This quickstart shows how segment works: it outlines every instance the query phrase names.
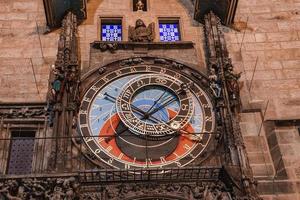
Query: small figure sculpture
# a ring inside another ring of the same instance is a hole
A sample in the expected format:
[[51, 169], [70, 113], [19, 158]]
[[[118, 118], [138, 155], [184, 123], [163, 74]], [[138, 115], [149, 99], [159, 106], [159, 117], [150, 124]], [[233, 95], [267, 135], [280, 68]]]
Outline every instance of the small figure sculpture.
[[219, 81], [214, 68], [212, 68], [211, 67], [210, 72], [209, 78], [211, 83], [210, 82], [210, 87], [212, 90], [215, 96], [215, 97], [219, 98], [221, 95], [221, 90], [222, 92], [221, 86], [221, 82]]
[[129, 26], [129, 41], [136, 42], [152, 42], [154, 39], [155, 34], [154, 31], [154, 23], [149, 24], [149, 25], [147, 28], [144, 22], [140, 19], [139, 18], [136, 22], [136, 23], [135, 27]]
[[136, 3], [137, 12], [138, 11], [143, 11], [144, 9], [144, 3], [140, 0]]

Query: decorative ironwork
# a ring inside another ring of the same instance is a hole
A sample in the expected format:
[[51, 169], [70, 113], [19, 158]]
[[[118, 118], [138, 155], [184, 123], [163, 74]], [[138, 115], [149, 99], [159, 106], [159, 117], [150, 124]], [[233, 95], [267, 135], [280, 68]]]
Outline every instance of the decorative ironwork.
[[206, 168], [196, 167], [192, 168], [186, 167], [188, 168], [168, 168], [164, 169], [156, 168], [134, 169], [120, 170], [93, 170], [89, 171], [87, 170], [79, 173], [79, 181], [86, 184], [111, 183], [130, 183], [130, 182], [134, 183], [146, 181], [153, 181], [158, 182], [160, 181], [177, 182], [203, 181], [218, 181], [221, 173], [221, 168]]
[[[17, 136], [13, 134], [11, 142], [10, 153], [10, 155], [8, 165], [8, 174], [30, 174], [32, 170], [33, 153], [34, 149], [34, 133], [32, 132], [21, 132], [22, 133], [18, 134], [20, 136]], [[29, 134], [27, 135], [24, 134]]]

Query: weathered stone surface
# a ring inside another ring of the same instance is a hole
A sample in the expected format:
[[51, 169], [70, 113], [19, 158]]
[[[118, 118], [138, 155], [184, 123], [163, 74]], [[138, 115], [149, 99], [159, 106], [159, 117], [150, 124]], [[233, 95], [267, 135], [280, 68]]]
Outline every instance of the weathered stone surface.
[[[236, 21], [242, 21], [247, 22], [248, 29], [242, 30], [241, 32], [231, 31], [227, 34], [227, 42], [233, 45], [229, 45], [230, 49], [230, 54], [234, 62], [238, 62], [238, 66], [237, 70], [243, 72], [242, 79], [244, 85], [242, 89], [243, 99], [243, 105], [248, 105], [254, 100], [259, 101], [270, 102], [266, 112], [264, 105], [261, 114], [265, 113], [264, 120], [270, 120], [300, 119], [299, 100], [300, 85], [299, 74], [300, 65], [299, 40], [300, 42], [299, 31], [300, 18], [297, 9], [299, 6], [299, 1], [287, 0], [281, 0], [271, 3], [267, 0], [254, 1], [240, 0], [236, 17]], [[260, 136], [266, 136], [266, 150], [269, 154], [271, 164], [277, 172], [277, 176], [288, 178], [292, 180], [299, 177], [299, 155], [300, 147], [299, 135], [294, 126], [286, 127], [282, 129], [275, 126], [269, 126], [268, 123], [264, 123], [264, 128], [265, 132]], [[255, 143], [259, 141], [253, 133], [257, 129], [255, 125], [261, 122], [249, 114], [241, 116], [241, 127], [245, 140], [246, 147], [248, 152], [251, 165], [255, 175], [263, 175], [263, 167], [259, 165], [264, 161], [262, 156], [265, 151]], [[299, 199], [299, 195], [295, 195], [296, 192], [290, 183], [282, 183], [280, 187], [275, 187], [270, 183], [265, 183], [265, 187], [259, 184], [259, 188], [262, 194], [269, 193], [270, 195], [262, 196], [266, 199]], [[239, 52], [242, 56], [242, 60], [235, 57]], [[251, 81], [252, 86], [250, 92], [248, 87]], [[243, 48], [237, 49], [234, 45], [238, 45]], [[257, 70], [253, 74], [255, 66]], [[269, 173], [269, 177], [274, 176]], [[290, 195], [281, 193], [291, 193]], [[284, 188], [285, 184], [289, 186]]]
[[296, 192], [295, 190], [295, 186], [294, 184], [290, 182], [286, 182], [274, 180], [274, 182], [259, 182], [258, 185], [258, 190], [263, 194], [270, 194], [268, 195], [284, 193], [287, 194], [292, 194]]
[[48, 86], [49, 69], [55, 58], [57, 46], [57, 34], [56, 32], [45, 35], [42, 34], [45, 29], [45, 18], [42, 1], [29, 0], [25, 1], [13, 0], [15, 1], [10, 1], [0, 2], [0, 55], [0, 81], [1, 85], [0, 96], [0, 102], [28, 102], [45, 101], [45, 98]]

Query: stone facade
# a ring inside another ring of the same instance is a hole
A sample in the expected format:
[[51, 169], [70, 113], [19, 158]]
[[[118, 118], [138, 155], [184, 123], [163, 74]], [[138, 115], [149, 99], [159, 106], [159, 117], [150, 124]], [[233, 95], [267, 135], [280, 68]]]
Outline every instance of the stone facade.
[[0, 74], [1, 72], [0, 83], [1, 87], [0, 94], [0, 102], [41, 102], [45, 101], [46, 94], [48, 87], [49, 68], [54, 62], [56, 57], [58, 34], [55, 32], [48, 34], [47, 33], [43, 2], [35, 0], [29, 1], [12, 1], [0, 0]]
[[[299, 89], [300, 85], [299, 78], [299, 45], [300, 40], [299, 29], [300, 20], [299, 9], [300, 5], [298, 1], [255, 1], [251, 1], [241, 0], [239, 3], [234, 25], [231, 29], [226, 29], [227, 44], [236, 70], [243, 72], [241, 80], [242, 83], [241, 96], [243, 100], [243, 107], [244, 111], [241, 115], [241, 125], [248, 154], [254, 174], [261, 182], [261, 186], [260, 191], [265, 199], [299, 199], [299, 176], [296, 175], [299, 170], [299, 157], [296, 152], [300, 150], [298, 123], [294, 120], [300, 117], [299, 112], [300, 108]], [[284, 120], [290, 121], [290, 123], [278, 123]], [[281, 193], [288, 193], [287, 197]]]
[[[242, 72], [241, 85], [241, 95], [243, 107], [240, 116], [240, 125], [251, 166], [255, 177], [258, 181], [258, 189], [264, 199], [300, 199], [300, 160], [298, 154], [300, 150], [300, 138], [298, 129], [300, 116], [300, 6], [299, 0], [280, 0], [272, 1], [264, 0], [256, 1], [240, 0], [238, 6], [235, 22], [231, 27], [224, 27], [228, 47], [236, 72]], [[35, 102], [45, 102], [48, 89], [50, 69], [55, 62], [57, 51], [57, 42], [59, 38], [57, 29], [48, 33], [42, 1], [32, 0], [0, 0], [0, 103]], [[137, 18], [142, 18], [146, 24], [157, 23], [159, 18], [180, 17], [182, 41], [193, 42], [194, 49], [190, 49], [183, 54], [176, 48], [168, 51], [162, 50], [148, 53], [149, 56], [161, 55], [161, 57], [176, 58], [205, 72], [204, 42], [203, 27], [193, 20], [189, 4], [179, 0], [150, 0], [148, 7], [148, 12], [132, 12], [131, 0], [90, 0], [87, 5], [88, 17], [79, 27], [80, 51], [83, 72], [87, 72], [100, 64], [112, 62], [115, 56], [126, 58], [123, 50], [118, 50], [117, 54], [112, 55], [109, 51], [98, 55], [99, 50], [92, 49], [90, 44], [99, 39], [99, 26], [100, 18], [121, 17], [123, 25], [124, 41], [128, 41], [128, 27], [134, 25]], [[91, 58], [96, 56], [102, 63], [93, 63]], [[158, 29], [156, 25], [156, 37], [153, 42], [158, 42]], [[130, 55], [136, 55], [134, 49]]]

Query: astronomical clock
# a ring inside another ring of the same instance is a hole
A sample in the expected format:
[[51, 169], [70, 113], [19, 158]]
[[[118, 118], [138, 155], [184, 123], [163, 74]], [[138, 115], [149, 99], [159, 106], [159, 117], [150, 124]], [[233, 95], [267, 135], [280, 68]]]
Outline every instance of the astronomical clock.
[[90, 85], [86, 86], [80, 108], [78, 120], [78, 130], [83, 137], [86, 145], [96, 158], [98, 165], [104, 165], [119, 169], [146, 168], [159, 168], [182, 167], [201, 162], [200, 156], [205, 151], [211, 140], [211, 136], [214, 132], [215, 126], [215, 114], [209, 88], [198, 79], [203, 76], [197, 71], [179, 64], [181, 68], [149, 63], [112, 68], [106, 68], [105, 72], [92, 78]]
[[[123, 30], [128, 32], [128, 41], [122, 39], [122, 20], [111, 21], [105, 18], [100, 22], [102, 40], [92, 42], [90, 46], [89, 66], [80, 64], [78, 28], [79, 20], [84, 17], [70, 11], [61, 22], [51, 21], [47, 25], [63, 24], [58, 43], [57, 59], [52, 68], [46, 109], [44, 104], [39, 112], [36, 105], [19, 111], [9, 110], [4, 114], [0, 112], [2, 130], [3, 118], [7, 121], [15, 121], [14, 126], [6, 125], [6, 129], [13, 128], [12, 138], [3, 138], [5, 142], [11, 140], [11, 146], [2, 141], [3, 149], [10, 148], [11, 153], [0, 156], [0, 165], [8, 168], [8, 177], [1, 180], [0, 199], [38, 199], [137, 200], [213, 200], [244, 199], [259, 200], [240, 131], [238, 118], [239, 96], [238, 74], [234, 73], [226, 46], [220, 18], [212, 12], [205, 11], [205, 15], [201, 20], [205, 43], [204, 53], [206, 57], [200, 60], [194, 42], [181, 40], [178, 20], [158, 19], [158, 25], [153, 22], [147, 26], [142, 19], [136, 19], [135, 25]], [[148, 10], [147, 1], [134, 1], [137, 8], [133, 10], [139, 17]], [[24, 137], [19, 134], [21, 127], [19, 118], [26, 118]], [[53, 16], [51, 2], [45, 1], [50, 9], [45, 13], [48, 18]], [[155, 40], [155, 29], [159, 29], [160, 39]], [[23, 175], [14, 180], [9, 175]], [[197, 0], [195, 7], [203, 8]], [[29, 130], [28, 122], [35, 126]], [[22, 156], [13, 156], [16, 151]], [[8, 166], [2, 163], [9, 159]], [[198, 12], [197, 16], [202, 16], [202, 12]]]

